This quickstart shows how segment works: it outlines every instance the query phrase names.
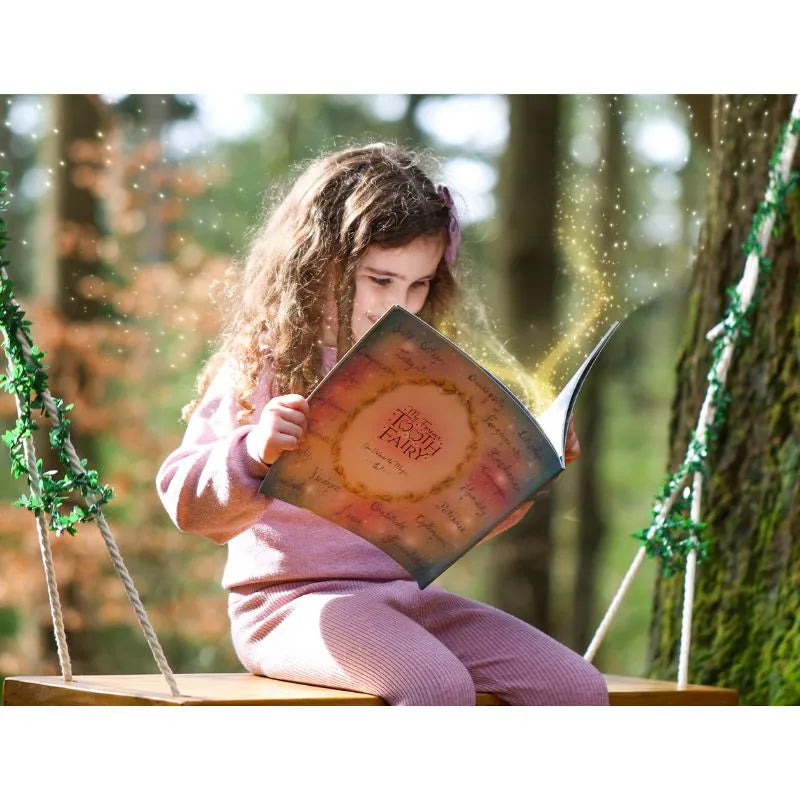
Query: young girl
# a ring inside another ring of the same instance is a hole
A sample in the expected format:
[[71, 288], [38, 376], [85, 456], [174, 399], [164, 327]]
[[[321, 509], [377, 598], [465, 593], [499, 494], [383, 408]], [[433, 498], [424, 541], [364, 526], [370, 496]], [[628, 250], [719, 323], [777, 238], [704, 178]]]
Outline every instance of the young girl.
[[[586, 660], [528, 624], [500, 610], [431, 585], [422, 590], [401, 566], [366, 540], [307, 511], [261, 494], [258, 489], [268, 469], [283, 451], [296, 449], [306, 430], [307, 395], [346, 350], [393, 304], [401, 305], [435, 326], [456, 306], [457, 287], [453, 272], [461, 234], [449, 190], [433, 185], [410, 152], [382, 144], [341, 151], [312, 162], [255, 237], [235, 291], [218, 350], [198, 377], [197, 399], [183, 410], [188, 425], [182, 444], [165, 461], [156, 477], [159, 495], [177, 528], [229, 546], [223, 584], [228, 591], [233, 645], [243, 665], [254, 674], [374, 694], [395, 705], [473, 705], [478, 692], [492, 692], [510, 705], [605, 704], [609, 699], [603, 677]], [[517, 509], [491, 533], [492, 537], [519, 521], [531, 503]], [[571, 431], [567, 460], [578, 456], [577, 440]]]

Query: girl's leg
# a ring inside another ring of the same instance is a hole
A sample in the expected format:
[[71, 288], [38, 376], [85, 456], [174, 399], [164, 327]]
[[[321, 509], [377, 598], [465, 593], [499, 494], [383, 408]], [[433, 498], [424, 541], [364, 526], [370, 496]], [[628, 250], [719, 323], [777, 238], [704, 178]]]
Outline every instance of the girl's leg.
[[471, 675], [478, 691], [491, 692], [512, 705], [608, 705], [608, 693], [604, 678], [594, 667], [579, 655], [527, 623], [503, 611], [431, 586], [422, 591], [423, 603], [419, 621], [460, 659]]
[[475, 705], [475, 687], [468, 671], [454, 654], [413, 619], [419, 608], [419, 589], [411, 580], [383, 583], [327, 581], [312, 592], [305, 586], [279, 597], [267, 590], [236, 600], [230, 607], [234, 646], [243, 665], [252, 672], [275, 678], [327, 686], [378, 695], [391, 705]]

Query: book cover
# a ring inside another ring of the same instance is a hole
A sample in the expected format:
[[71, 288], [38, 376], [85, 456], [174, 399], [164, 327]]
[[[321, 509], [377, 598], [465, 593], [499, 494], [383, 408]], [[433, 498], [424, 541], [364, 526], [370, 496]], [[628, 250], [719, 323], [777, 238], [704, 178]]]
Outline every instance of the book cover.
[[307, 434], [297, 450], [284, 452], [270, 468], [260, 488], [263, 493], [309, 510], [365, 538], [400, 563], [423, 589], [498, 525], [515, 508], [536, 493], [564, 469], [564, 448], [569, 414], [587, 373], [618, 323], [614, 323], [539, 422], [505, 386], [442, 334], [400, 306], [394, 306], [349, 350], [307, 398], [310, 410]]

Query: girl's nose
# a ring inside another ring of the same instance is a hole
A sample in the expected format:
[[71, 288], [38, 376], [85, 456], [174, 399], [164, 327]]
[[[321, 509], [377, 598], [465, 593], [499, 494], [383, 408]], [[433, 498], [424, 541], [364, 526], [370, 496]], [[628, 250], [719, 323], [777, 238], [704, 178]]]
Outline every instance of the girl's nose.
[[407, 310], [414, 314], [419, 313], [423, 306], [427, 296], [428, 292], [420, 289], [414, 290], [410, 287], [408, 288], [406, 296], [406, 300], [403, 307]]
[[413, 306], [415, 302], [414, 293], [413, 295], [412, 287], [408, 286], [410, 287], [405, 288], [403, 292], [402, 302], [398, 303], [405, 309], [414, 312], [415, 310]]
[[387, 303], [384, 312], [386, 311], [394, 305], [399, 305], [407, 310], [410, 296], [410, 292], [402, 287], [397, 287], [386, 299]]

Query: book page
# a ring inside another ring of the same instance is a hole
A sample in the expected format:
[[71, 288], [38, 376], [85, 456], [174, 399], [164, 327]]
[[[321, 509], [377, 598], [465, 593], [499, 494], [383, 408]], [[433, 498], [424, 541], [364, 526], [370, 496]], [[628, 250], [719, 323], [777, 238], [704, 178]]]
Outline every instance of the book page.
[[554, 448], [560, 460], [560, 464], [564, 467], [564, 459], [566, 439], [569, 419], [579, 392], [598, 356], [618, 326], [619, 322], [614, 322], [609, 328], [592, 351], [574, 374], [548, 409], [536, 418]]
[[428, 584], [560, 470], [556, 455], [530, 414], [496, 380], [446, 338], [400, 307], [394, 307], [348, 352], [308, 398], [310, 413], [307, 435], [298, 450], [284, 453], [271, 467], [262, 485], [263, 493], [307, 509], [367, 539], [402, 564], [423, 587]]

